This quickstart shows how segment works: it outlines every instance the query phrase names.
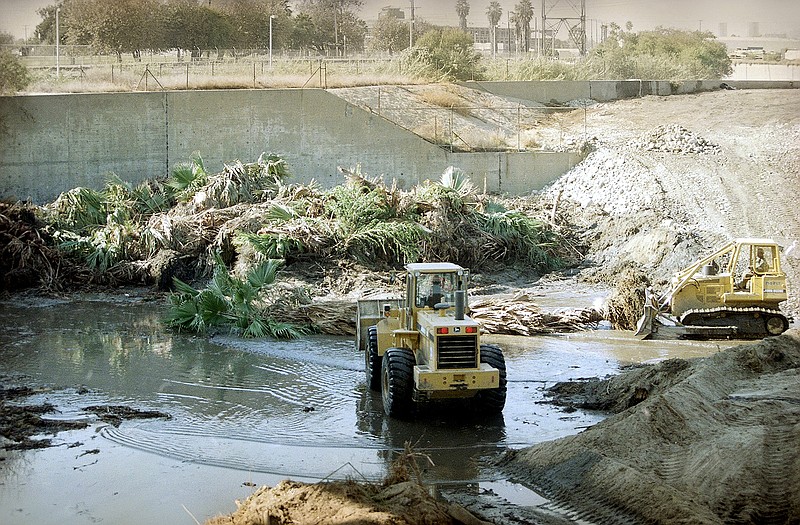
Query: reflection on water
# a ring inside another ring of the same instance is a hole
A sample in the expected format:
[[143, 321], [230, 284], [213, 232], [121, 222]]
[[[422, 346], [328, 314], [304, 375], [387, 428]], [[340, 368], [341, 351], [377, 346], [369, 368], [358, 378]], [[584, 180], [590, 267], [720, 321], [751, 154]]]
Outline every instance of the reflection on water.
[[[503, 451], [575, 433], [601, 420], [605, 416], [581, 411], [568, 414], [541, 402], [544, 388], [558, 381], [609, 375], [618, 371], [620, 364], [681, 356], [705, 355], [716, 350], [716, 344], [680, 343], [651, 344], [611, 331], [553, 337], [490, 337], [505, 348], [509, 382], [507, 404], [502, 417], [487, 419], [452, 406], [437, 406], [411, 422], [386, 418], [378, 395], [365, 387], [362, 359], [350, 338], [316, 336], [299, 341], [242, 340], [222, 335], [210, 339], [165, 331], [159, 320], [164, 307], [159, 303], [78, 301], [37, 307], [6, 304], [0, 306], [0, 374], [25, 374], [33, 385], [51, 385], [55, 390], [38, 397], [56, 405], [64, 418], [86, 418], [80, 407], [108, 403], [165, 411], [173, 417], [168, 420], [127, 421], [118, 427], [98, 425], [100, 432], [92, 436], [120, 450], [141, 451], [181, 464], [307, 479], [358, 477], [377, 480], [407, 442], [419, 453], [427, 482], [499, 482], [491, 464]], [[129, 483], [147, 483], [151, 472], [136, 473], [138, 465], [118, 458], [125, 455], [116, 453], [117, 469], [131, 473]], [[62, 471], [32, 467], [38, 474], [58, 479]], [[0, 486], [0, 509], [8, 499], [12, 483]], [[16, 461], [34, 460], [34, 453], [14, 456]], [[169, 473], [160, 472], [159, 483], [170, 485]], [[32, 480], [45, 486], [51, 479]]]

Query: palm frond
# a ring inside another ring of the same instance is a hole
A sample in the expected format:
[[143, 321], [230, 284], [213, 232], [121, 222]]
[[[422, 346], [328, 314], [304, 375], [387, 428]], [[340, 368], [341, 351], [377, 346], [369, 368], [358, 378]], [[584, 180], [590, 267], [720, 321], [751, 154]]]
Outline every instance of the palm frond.
[[478, 222], [481, 229], [504, 244], [511, 259], [519, 260], [528, 263], [540, 271], [548, 271], [562, 267], [563, 263], [558, 257], [554, 255], [558, 237], [549, 227], [546, 223], [526, 215], [520, 211], [512, 210], [502, 212], [478, 214]]
[[52, 204], [48, 206], [48, 211], [53, 215], [54, 221], [61, 227], [77, 232], [105, 224], [107, 217], [107, 211], [102, 194], [95, 190], [83, 187], [78, 187], [61, 194]]
[[467, 175], [461, 169], [450, 166], [442, 173], [440, 180], [440, 184], [445, 187], [453, 190], [463, 198], [473, 194], [476, 192], [476, 188]]
[[173, 277], [173, 282], [175, 289], [176, 294], [180, 295], [181, 294], [189, 297], [193, 297], [197, 296], [200, 292], [196, 289], [187, 283], [176, 277]]
[[414, 262], [419, 260], [423, 243], [428, 237], [428, 232], [418, 224], [410, 221], [374, 221], [370, 225], [355, 232], [343, 240], [344, 249], [360, 262], [373, 263], [381, 259], [390, 262]]
[[206, 184], [208, 179], [208, 173], [206, 172], [202, 158], [197, 151], [192, 156], [191, 161], [187, 163], [180, 163], [173, 168], [171, 177], [167, 180], [166, 185], [176, 190], [178, 199], [184, 202], [191, 200], [198, 190]]
[[268, 220], [273, 221], [280, 221], [284, 222], [289, 221], [299, 216], [299, 214], [290, 206], [280, 203], [274, 203], [267, 211], [264, 217]]
[[259, 290], [274, 283], [278, 269], [282, 266], [283, 262], [277, 259], [268, 259], [250, 270], [247, 274], [246, 278], [248, 283], [254, 288]]

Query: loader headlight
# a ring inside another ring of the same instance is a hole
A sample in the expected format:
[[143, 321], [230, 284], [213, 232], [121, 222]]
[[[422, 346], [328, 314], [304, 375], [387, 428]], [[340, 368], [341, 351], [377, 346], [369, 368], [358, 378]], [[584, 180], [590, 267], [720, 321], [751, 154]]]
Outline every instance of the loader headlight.
[[436, 333], [439, 334], [447, 334], [449, 333], [449, 329], [446, 327], [440, 327], [436, 328]]
[[478, 329], [477, 327], [473, 326], [469, 326], [465, 328], [465, 333], [471, 333], [469, 334], [476, 333], [477, 333]]

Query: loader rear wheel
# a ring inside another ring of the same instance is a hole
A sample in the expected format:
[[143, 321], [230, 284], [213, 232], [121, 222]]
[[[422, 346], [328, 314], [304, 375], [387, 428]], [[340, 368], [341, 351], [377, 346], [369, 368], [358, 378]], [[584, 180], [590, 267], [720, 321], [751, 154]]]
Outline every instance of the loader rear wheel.
[[388, 348], [384, 354], [382, 362], [382, 380], [381, 387], [383, 407], [386, 414], [393, 417], [403, 417], [410, 415], [413, 404], [412, 396], [413, 390], [413, 370], [415, 363], [415, 357], [411, 350], [403, 348]]
[[367, 347], [365, 351], [365, 363], [366, 379], [370, 389], [375, 391], [379, 391], [381, 387], [381, 359], [378, 354], [377, 331], [377, 326], [370, 326], [368, 329], [368, 336]]
[[773, 336], [781, 334], [788, 329], [788, 321], [781, 316], [774, 315], [766, 317], [765, 326], [766, 330], [768, 334]]
[[495, 345], [487, 344], [482, 344], [480, 348], [480, 362], [486, 364], [499, 370], [499, 380], [498, 387], [493, 389], [482, 390], [476, 394], [476, 400], [480, 408], [484, 413], [491, 414], [500, 414], [504, 408], [506, 399], [507, 387], [506, 370], [504, 358], [501, 348]]

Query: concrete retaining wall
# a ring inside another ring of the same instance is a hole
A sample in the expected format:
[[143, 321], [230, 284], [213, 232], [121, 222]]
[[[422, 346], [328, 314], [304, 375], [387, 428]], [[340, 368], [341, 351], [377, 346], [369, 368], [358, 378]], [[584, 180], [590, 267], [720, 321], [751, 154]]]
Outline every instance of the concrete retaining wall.
[[372, 113], [363, 110], [321, 89], [295, 89], [291, 90], [227, 90], [156, 93], [88, 94], [0, 97], [0, 199], [29, 199], [38, 203], [52, 201], [60, 192], [79, 186], [100, 188], [110, 172], [131, 183], [166, 175], [178, 163], [188, 161], [196, 150], [203, 158], [207, 171], [220, 171], [224, 162], [254, 162], [262, 152], [275, 153], [286, 159], [295, 182], [307, 183], [315, 179], [323, 188], [340, 184], [343, 178], [336, 168], [361, 165], [362, 173], [385, 176], [386, 182], [396, 179], [399, 186], [408, 188], [426, 179], [437, 179], [449, 165], [463, 169], [475, 183], [497, 193], [526, 193], [541, 188], [582, 160], [577, 154], [528, 152], [496, 153], [454, 153], [429, 143]]
[[496, 95], [539, 104], [563, 104], [573, 100], [590, 99], [601, 102], [651, 95], [665, 96], [715, 90], [724, 82], [739, 89], [779, 89], [800, 87], [800, 82], [792, 81], [705, 80], [676, 82], [662, 81], [627, 80], [623, 81], [518, 81], [496, 82], [463, 82], [464, 86], [485, 91]]

